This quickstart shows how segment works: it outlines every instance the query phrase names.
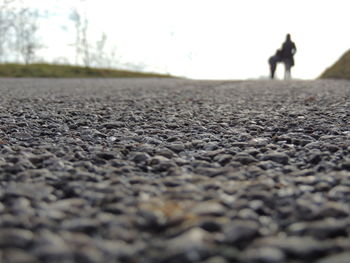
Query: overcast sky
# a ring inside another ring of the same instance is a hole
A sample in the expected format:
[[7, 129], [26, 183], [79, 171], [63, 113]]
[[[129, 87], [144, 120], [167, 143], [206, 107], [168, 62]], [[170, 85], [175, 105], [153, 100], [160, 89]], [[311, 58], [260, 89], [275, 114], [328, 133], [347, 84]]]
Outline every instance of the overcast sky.
[[[126, 62], [146, 65], [145, 70], [164, 72], [191, 78], [214, 79], [237, 79], [268, 77], [268, 59], [283, 42], [287, 33], [290, 33], [298, 51], [295, 57], [296, 64], [292, 71], [293, 77], [307, 79], [316, 78], [350, 48], [350, 0], [146, 0], [85, 0], [91, 30], [90, 37], [97, 37], [102, 32], [107, 32], [109, 44], [115, 46], [120, 59]], [[69, 42], [73, 44], [72, 24], [69, 20], [69, 11], [74, 1], [59, 0], [32, 0], [34, 6], [41, 1], [51, 10], [50, 22], [43, 26], [48, 47], [45, 52], [47, 58], [67, 55], [72, 58], [72, 48], [67, 48]], [[280, 78], [283, 74], [283, 67], [281, 64], [276, 72]], [[52, 33], [51, 42], [46, 38]]]

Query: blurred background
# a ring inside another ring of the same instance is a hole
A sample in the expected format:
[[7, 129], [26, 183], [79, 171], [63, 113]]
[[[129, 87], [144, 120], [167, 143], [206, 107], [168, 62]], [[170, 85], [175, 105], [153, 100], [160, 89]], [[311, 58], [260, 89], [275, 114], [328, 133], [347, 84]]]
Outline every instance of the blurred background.
[[[349, 32], [350, 20], [349, 12], [350, 2], [345, 0], [167, 0], [8, 0], [0, 0], [0, 63], [47, 63], [105, 68], [113, 68], [162, 73], [197, 79], [256, 79], [267, 78], [269, 71], [267, 60], [282, 44], [289, 32], [298, 49], [295, 59], [296, 64], [292, 71], [293, 78], [308, 79], [318, 78], [325, 69], [333, 64], [350, 46], [350, 36]], [[277, 69], [277, 77], [282, 79], [284, 66], [280, 65]]]

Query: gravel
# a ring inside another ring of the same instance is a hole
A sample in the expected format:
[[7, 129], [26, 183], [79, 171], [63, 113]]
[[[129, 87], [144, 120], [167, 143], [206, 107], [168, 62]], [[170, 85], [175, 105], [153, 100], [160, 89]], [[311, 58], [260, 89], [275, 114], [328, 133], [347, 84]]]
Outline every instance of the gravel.
[[173, 79], [0, 79], [0, 262], [22, 263], [71, 262], [181, 263], [201, 262], [214, 263], [242, 262], [247, 263], [348, 262], [350, 253], [350, 82], [338, 80], [292, 81], [201, 81]]

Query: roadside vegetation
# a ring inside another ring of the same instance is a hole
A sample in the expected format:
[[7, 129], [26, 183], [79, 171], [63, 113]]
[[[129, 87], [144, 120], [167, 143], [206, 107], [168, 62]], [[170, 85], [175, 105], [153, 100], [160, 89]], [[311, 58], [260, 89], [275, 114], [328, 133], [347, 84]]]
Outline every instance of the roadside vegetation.
[[333, 65], [328, 68], [321, 74], [320, 78], [345, 79], [350, 79], [350, 50], [343, 54], [340, 58], [340, 59], [336, 61]]
[[87, 67], [66, 65], [44, 64], [27, 64], [29, 65], [19, 64], [8, 63], [4, 64], [0, 64], [0, 77], [14, 77], [21, 78], [19, 77], [48, 78], [98, 78], [102, 77], [109, 78], [137, 77], [172, 77], [169, 75], [163, 74], [149, 73], [129, 71], [125, 70], [105, 69]]

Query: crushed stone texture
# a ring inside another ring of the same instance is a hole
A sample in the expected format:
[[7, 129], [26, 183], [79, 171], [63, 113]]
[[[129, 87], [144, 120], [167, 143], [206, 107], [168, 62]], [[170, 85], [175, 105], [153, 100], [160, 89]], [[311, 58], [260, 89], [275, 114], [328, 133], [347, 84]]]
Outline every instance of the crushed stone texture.
[[178, 79], [0, 79], [0, 262], [23, 263], [70, 262], [183, 263], [199, 262], [214, 263], [243, 262], [248, 263], [349, 262], [350, 251], [350, 82], [339, 80], [291, 81], [202, 81]]

